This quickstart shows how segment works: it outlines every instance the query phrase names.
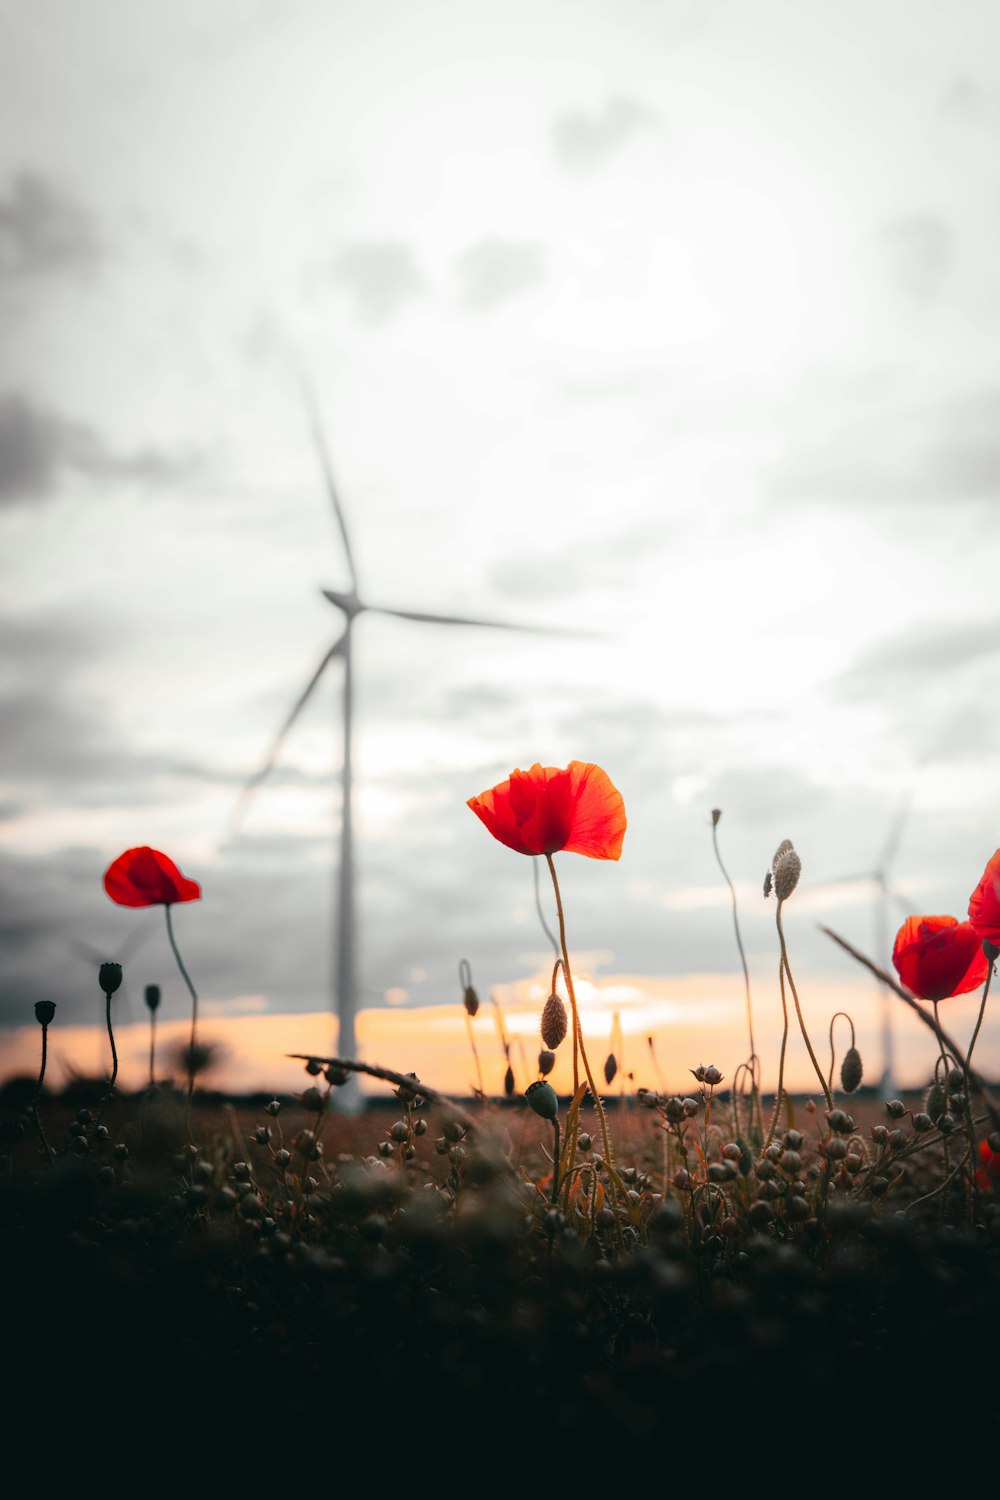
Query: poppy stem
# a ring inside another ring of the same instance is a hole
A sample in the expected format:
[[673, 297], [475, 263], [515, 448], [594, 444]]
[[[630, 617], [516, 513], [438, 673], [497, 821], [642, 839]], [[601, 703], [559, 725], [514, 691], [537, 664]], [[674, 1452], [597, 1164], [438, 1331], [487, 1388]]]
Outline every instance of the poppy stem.
[[193, 1093], [196, 1034], [198, 1006], [198, 996], [181, 958], [174, 936], [171, 917], [171, 906], [169, 902], [164, 905], [168, 938], [177, 964], [192, 999], [192, 1015], [190, 1041], [188, 1052], [188, 1097], [189, 1105]]
[[791, 989], [796, 1012], [802, 1035], [825, 1097], [827, 1110], [833, 1111], [833, 1099], [811, 1044], [805, 1024], [793, 976], [790, 969], [781, 918], [783, 900], [778, 900], [776, 918], [782, 956], [782, 961]]
[[155, 1086], [155, 1032], [156, 1022], [155, 1011], [150, 1011], [150, 1042], [149, 1065], [149, 1085], [151, 1089]]
[[32, 1116], [34, 1124], [42, 1145], [46, 1152], [50, 1165], [54, 1165], [54, 1155], [45, 1135], [38, 1112], [38, 1107], [46, 1069], [47, 1055], [47, 1023], [42, 1023], [42, 1050], [40, 1071], [32, 1104]]
[[986, 1004], [994, 969], [994, 964], [990, 962], [983, 990], [977, 1021], [965, 1060], [965, 1070], [967, 1079], [971, 1079], [972, 1071], [972, 1054], [983, 1022]]
[[779, 1066], [778, 1083], [771, 1122], [762, 1148], [765, 1152], [772, 1143], [780, 1113], [783, 1089], [784, 1066], [789, 1025], [785, 981], [784, 964], [782, 960], [779, 964], [779, 982], [784, 1021], [784, 1025], [779, 1058]]
[[[712, 835], [713, 847], [717, 863], [730, 892], [735, 936], [744, 976], [747, 1019], [750, 1047], [750, 1055], [752, 1059], [757, 1057], [754, 1036], [749, 972], [738, 919], [736, 890], [721, 857], [718, 843], [717, 830], [719, 815], [713, 811], [712, 818]], [[752, 1077], [751, 1106], [751, 1125], [753, 1120], [753, 1110], [756, 1106], [758, 1128], [762, 1129], [762, 1122], [759, 1092], [755, 1073]]]
[[101, 1104], [96, 1123], [94, 1127], [93, 1138], [96, 1142], [98, 1131], [101, 1125], [105, 1109], [113, 1093], [118, 1071], [118, 1059], [112, 1024], [111, 1007], [112, 991], [108, 990], [105, 994], [106, 998], [106, 1023], [112, 1052], [113, 1064], [111, 1079]]
[[572, 1012], [574, 1031], [574, 1057], [578, 1048], [599, 1121], [607, 1165], [611, 1167], [614, 1161], [605, 1113], [598, 1089], [595, 1084], [585, 1048], [570, 966], [566, 936], [564, 912], [552, 854], [545, 854], [555, 894], [564, 973]]

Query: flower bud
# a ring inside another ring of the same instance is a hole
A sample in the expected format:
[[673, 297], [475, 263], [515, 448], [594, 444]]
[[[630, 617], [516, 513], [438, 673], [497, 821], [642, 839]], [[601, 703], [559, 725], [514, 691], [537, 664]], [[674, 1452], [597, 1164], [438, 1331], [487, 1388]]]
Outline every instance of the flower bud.
[[512, 1067], [508, 1064], [505, 1074], [504, 1081], [504, 1092], [506, 1097], [512, 1097], [515, 1090], [515, 1081]]
[[560, 996], [553, 992], [547, 999], [542, 1013], [540, 1030], [542, 1039], [546, 1047], [553, 1050], [559, 1046], [567, 1032], [567, 1015], [565, 1005]]
[[773, 889], [779, 902], [786, 900], [794, 891], [799, 881], [801, 873], [801, 860], [788, 840], [784, 840], [777, 850], [772, 864], [773, 876]]
[[474, 987], [471, 984], [464, 987], [463, 1002], [466, 1011], [469, 1017], [475, 1017], [480, 1007], [480, 1000]]
[[553, 1088], [546, 1080], [542, 1079], [530, 1084], [524, 1096], [532, 1109], [541, 1117], [550, 1121], [556, 1121], [558, 1117], [558, 1098]]
[[860, 1086], [863, 1076], [863, 1065], [860, 1053], [856, 1047], [852, 1046], [845, 1054], [842, 1063], [840, 1073], [842, 1087], [845, 1093], [852, 1093]]
[[538, 1065], [539, 1073], [544, 1077], [551, 1073], [556, 1060], [554, 1051], [546, 1049], [541, 1049], [538, 1055]]
[[280, 1111], [281, 1107], [280, 1101], [276, 1099], [272, 1099], [265, 1107], [265, 1111], [268, 1115], [273, 1117], [277, 1116]]
[[588, 1133], [584, 1132], [579, 1137], [577, 1143], [578, 1150], [585, 1153], [590, 1151], [592, 1144], [592, 1138]]
[[305, 1090], [300, 1097], [303, 1108], [310, 1112], [317, 1113], [321, 1112], [324, 1106], [324, 1097], [319, 1089], [314, 1086]]
[[161, 995], [160, 985], [154, 984], [148, 984], [144, 990], [144, 997], [145, 1003], [150, 1012], [155, 1012], [160, 1005]]
[[604, 1064], [604, 1076], [606, 1084], [610, 1087], [617, 1073], [618, 1065], [614, 1053], [609, 1053]]
[[711, 809], [711, 819], [713, 828], [717, 826], [721, 818], [722, 814], [721, 810], [717, 808]]
[[901, 1118], [906, 1112], [905, 1106], [901, 1100], [893, 1099], [886, 1102], [885, 1107], [886, 1111], [891, 1118], [896, 1119]]
[[101, 963], [99, 970], [99, 984], [106, 996], [114, 993], [120, 988], [122, 981], [122, 966], [115, 962]]
[[724, 1076], [718, 1068], [712, 1065], [708, 1065], [703, 1072], [704, 1082], [711, 1087], [715, 1087], [722, 1081]]
[[323, 1065], [315, 1058], [311, 1058], [306, 1062], [305, 1071], [311, 1076], [318, 1076], [323, 1070]]
[[946, 1111], [946, 1099], [945, 1090], [939, 1082], [934, 1082], [928, 1090], [925, 1102], [925, 1112], [932, 1120], [936, 1120]]
[[324, 1076], [326, 1080], [331, 1086], [338, 1087], [342, 1086], [347, 1083], [350, 1076], [350, 1070], [331, 1064], [324, 1070]]
[[55, 1003], [48, 1001], [40, 1001], [35, 1003], [34, 1009], [37, 1021], [45, 1028], [53, 1021], [56, 1009]]

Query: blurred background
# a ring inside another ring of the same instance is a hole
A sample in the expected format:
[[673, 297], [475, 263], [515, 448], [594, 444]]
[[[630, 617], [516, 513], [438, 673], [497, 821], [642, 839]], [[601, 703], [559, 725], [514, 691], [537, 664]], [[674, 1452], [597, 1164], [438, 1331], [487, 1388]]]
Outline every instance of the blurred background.
[[[822, 1058], [830, 1012], [850, 1008], [872, 1082], [883, 1066], [875, 983], [816, 929], [825, 921], [883, 963], [907, 911], [965, 915], [969, 896], [999, 841], [1000, 161], [1000, 11], [987, 0], [887, 1], [386, 0], [382, 3], [0, 0], [0, 693], [0, 1037], [4, 1072], [36, 1066], [35, 999], [56, 1000], [50, 1081], [107, 1067], [96, 960], [128, 955], [119, 1015], [124, 1084], [143, 1082], [145, 983], [163, 985], [162, 1032], [183, 1034], [188, 1003], [156, 911], [113, 907], [100, 878], [123, 848], [150, 843], [203, 885], [204, 900], [174, 909], [176, 931], [232, 1088], [299, 1080], [282, 1054], [334, 1047], [330, 1002], [343, 673], [334, 661], [233, 835], [238, 796], [342, 622], [320, 591], [351, 580], [293, 369], [305, 370], [318, 404], [366, 600], [597, 634], [535, 637], [364, 616], [354, 631], [361, 1053], [459, 1092], [473, 1081], [456, 967], [505, 1005], [521, 1087], [531, 1076], [550, 948], [535, 911], [531, 863], [492, 840], [464, 802], [522, 765], [598, 761], [622, 791], [631, 821], [620, 863], [559, 861], [593, 1053], [602, 1056], [618, 1013], [621, 1072], [655, 1085], [648, 1036], [673, 1087], [700, 1061], [732, 1073], [747, 1052], [743, 989], [726, 888], [712, 854], [710, 809], [740, 899], [765, 1078], [774, 1081], [780, 1025], [774, 909], [760, 890], [776, 844], [793, 839], [804, 876], [785, 913], [792, 964]], [[930, 1073], [929, 1034], [899, 1008], [894, 1069], [904, 1083]], [[505, 1065], [487, 1005], [476, 1023], [493, 1087]], [[989, 1015], [976, 1054], [984, 1071], [1000, 1071], [1000, 1024]], [[942, 1007], [957, 1039], [969, 1040], [976, 996]], [[789, 1062], [794, 1087], [812, 1076], [796, 1039]]]

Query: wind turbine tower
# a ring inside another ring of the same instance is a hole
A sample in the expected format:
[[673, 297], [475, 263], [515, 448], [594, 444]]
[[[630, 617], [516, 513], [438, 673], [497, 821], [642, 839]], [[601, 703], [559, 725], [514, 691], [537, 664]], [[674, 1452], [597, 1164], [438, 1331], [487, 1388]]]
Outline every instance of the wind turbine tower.
[[[302, 381], [302, 395], [313, 442], [343, 548], [349, 581], [348, 591], [322, 590], [323, 596], [343, 617], [343, 631], [326, 651], [287, 715], [260, 769], [247, 782], [234, 815], [230, 833], [236, 834], [256, 789], [274, 766], [285, 740], [331, 663], [338, 658], [343, 664], [341, 800], [338, 879], [336, 888], [333, 974], [333, 1007], [338, 1018], [337, 1055], [349, 1059], [356, 1057], [355, 1021], [358, 1005], [353, 784], [354, 688], [353, 646], [354, 630], [358, 617], [367, 613], [427, 624], [482, 628], [561, 636], [579, 633], [468, 616], [422, 612], [368, 603], [361, 598], [356, 567], [344, 513], [334, 479], [317, 404], [310, 386]], [[343, 1108], [358, 1104], [357, 1083], [353, 1076], [349, 1084], [337, 1091], [338, 1102]]]

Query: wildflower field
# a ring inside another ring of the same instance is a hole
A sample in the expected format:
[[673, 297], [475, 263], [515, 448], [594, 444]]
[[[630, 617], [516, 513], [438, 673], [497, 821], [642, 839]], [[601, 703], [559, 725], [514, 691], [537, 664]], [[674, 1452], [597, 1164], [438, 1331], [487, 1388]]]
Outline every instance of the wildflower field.
[[[808, 1034], [781, 921], [802, 872], [793, 844], [780, 842], [764, 883], [776, 906], [775, 953], [785, 1025], [774, 1093], [763, 1091], [747, 984], [748, 1055], [733, 1075], [692, 1058], [690, 1091], [675, 1096], [641, 1084], [606, 1102], [616, 1059], [590, 1057], [578, 1010], [555, 854], [617, 859], [626, 830], [623, 801], [601, 768], [573, 761], [567, 769], [532, 767], [469, 802], [474, 813], [510, 851], [547, 862], [559, 917], [559, 950], [539, 1024], [538, 1076], [522, 1095], [482, 1077], [474, 1098], [455, 1101], [396, 1063], [304, 1055], [300, 1094], [227, 1102], [197, 1090], [197, 994], [175, 943], [170, 908], [201, 893], [159, 850], [128, 850], [106, 872], [109, 898], [130, 906], [160, 905], [193, 1003], [186, 1080], [158, 1077], [154, 1029], [158, 995], [150, 995], [150, 1086], [136, 1094], [117, 1092], [112, 1000], [122, 978], [118, 964], [103, 964], [110, 1074], [59, 1100], [44, 1093], [45, 1052], [57, 1005], [39, 1004], [39, 1078], [3, 1093], [0, 1227], [9, 1399], [17, 1430], [41, 1432], [56, 1421], [67, 1443], [107, 1441], [109, 1472], [115, 1453], [204, 1452], [238, 1483], [273, 1461], [299, 1489], [315, 1465], [424, 1487], [472, 1451], [502, 1489], [535, 1476], [707, 1476], [743, 1465], [825, 1480], [826, 1453], [882, 1473], [919, 1453], [912, 1423], [923, 1412], [943, 1443], [978, 1465], [977, 1410], [996, 1399], [995, 1337], [1000, 1329], [1000, 1115], [994, 1091], [973, 1065], [1000, 936], [1000, 852], [990, 860], [969, 901], [970, 919], [914, 914], [900, 927], [889, 984], [927, 1019], [927, 1091], [882, 1102], [866, 1084], [848, 1016], [829, 1034], [846, 1039], [825, 1069]], [[810, 1096], [791, 1098], [781, 1079], [790, 1026], [800, 1026], [817, 1078]], [[937, 1007], [951, 995], [981, 988], [979, 1019], [971, 1038], [951, 1037]], [[377, 1079], [385, 1094], [360, 1115], [337, 1110], [339, 1094], [359, 1071]], [[558, 1047], [572, 1049], [574, 1093], [561, 1099], [548, 1081]], [[471, 1022], [480, 1006], [471, 971], [463, 962], [459, 1000]], [[451, 1481], [476, 1482], [467, 1455]], [[413, 1471], [417, 1452], [440, 1468]]]

